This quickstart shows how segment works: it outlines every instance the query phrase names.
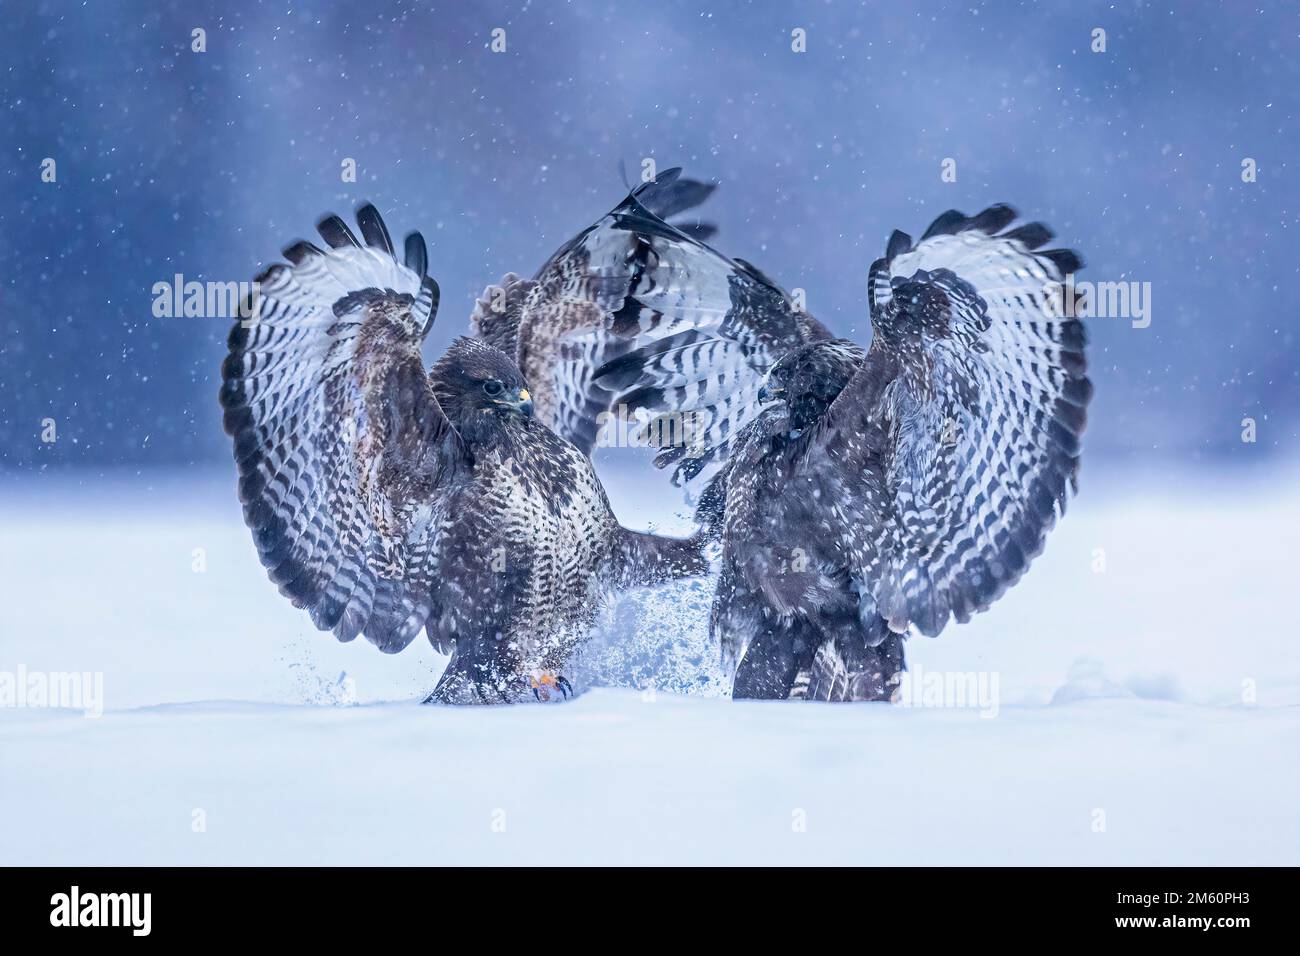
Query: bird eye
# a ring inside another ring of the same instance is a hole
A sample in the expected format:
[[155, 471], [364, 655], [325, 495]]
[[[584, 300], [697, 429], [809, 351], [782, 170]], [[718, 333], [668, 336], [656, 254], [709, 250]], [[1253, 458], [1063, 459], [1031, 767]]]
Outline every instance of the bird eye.
[[500, 395], [504, 392], [505, 388], [504, 384], [500, 380], [490, 379], [483, 383], [483, 389], [486, 394], [491, 397], [495, 397]]

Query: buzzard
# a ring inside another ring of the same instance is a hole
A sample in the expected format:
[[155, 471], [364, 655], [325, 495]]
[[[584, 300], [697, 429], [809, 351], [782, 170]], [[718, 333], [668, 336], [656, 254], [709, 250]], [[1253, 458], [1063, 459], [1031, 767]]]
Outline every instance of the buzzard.
[[[400, 262], [377, 209], [367, 204], [356, 213], [362, 242], [340, 218], [330, 215], [317, 226], [328, 248], [298, 241], [260, 279], [252, 317], [231, 330], [220, 395], [226, 431], [233, 437], [244, 515], [265, 568], [282, 593], [343, 642], [363, 635], [385, 653], [401, 651], [424, 629], [433, 645], [452, 657], [429, 699], [449, 703], [499, 703], [572, 691], [561, 670], [608, 591], [707, 571], [699, 538], [677, 541], [620, 527], [584, 448], [564, 437], [563, 413], [582, 398], [591, 371], [567, 342], [621, 306], [620, 276], [598, 238], [585, 232], [554, 255], [534, 280], [509, 279], [501, 312], [486, 304], [473, 320], [480, 338], [460, 337], [427, 372], [420, 351], [437, 312], [440, 289], [427, 274], [426, 245], [418, 232], [407, 236]], [[708, 195], [706, 185], [684, 181], [643, 188], [640, 198], [664, 216], [680, 212]], [[687, 226], [695, 234], [708, 235], [708, 226]]]
[[1074, 488], [1091, 385], [1086, 375], [1085, 330], [1065, 300], [1064, 278], [1083, 266], [1075, 251], [1043, 248], [1053, 236], [1040, 222], [1012, 227], [1015, 211], [998, 204], [970, 218], [954, 210], [940, 215], [917, 242], [897, 231], [869, 272], [867, 290], [873, 334], [869, 349], [837, 338], [752, 264], [726, 257], [671, 226], [631, 196], [613, 215], [614, 224], [636, 238], [643, 267], [628, 295], [638, 326], [622, 335], [637, 343], [595, 371], [594, 381], [646, 415], [696, 415], [704, 447], [691, 456], [678, 447], [661, 450], [655, 463], [674, 467], [674, 481], [702, 486], [696, 513], [708, 536], [721, 542], [722, 566], [712, 611], [711, 629], [734, 673], [733, 696], [746, 698], [887, 699], [903, 670], [903, 639], [911, 628], [929, 636], [988, 607], [1025, 572]]

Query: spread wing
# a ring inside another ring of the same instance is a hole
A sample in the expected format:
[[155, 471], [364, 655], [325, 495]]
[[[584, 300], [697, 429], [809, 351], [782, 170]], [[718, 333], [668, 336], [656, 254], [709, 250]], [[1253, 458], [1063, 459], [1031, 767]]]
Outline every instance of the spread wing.
[[[831, 339], [829, 332], [773, 281], [746, 261], [730, 259], [657, 216], [632, 197], [613, 213], [613, 226], [630, 237], [637, 269], [630, 283], [620, 329], [631, 346], [596, 370], [596, 383], [619, 396], [615, 400], [647, 418], [640, 438], [663, 445], [655, 460], [657, 467], [673, 466], [674, 484], [690, 482], [709, 466], [723, 464], [740, 435], [762, 410], [756, 397], [766, 370], [786, 352], [808, 342]], [[664, 442], [662, 437], [685, 434], [686, 441]]]
[[291, 265], [275, 264], [259, 278], [251, 318], [232, 328], [220, 395], [226, 431], [233, 437], [244, 515], [269, 576], [296, 606], [309, 609], [314, 624], [346, 641], [361, 633], [385, 651], [401, 650], [418, 633], [428, 615], [428, 582], [433, 562], [430, 527], [433, 506], [458, 453], [458, 439], [432, 395], [420, 355], [420, 344], [437, 314], [438, 285], [426, 275], [426, 248], [418, 233], [406, 239], [404, 264], [397, 261], [386, 228], [372, 205], [357, 212], [364, 245], [338, 217], [328, 217], [318, 225], [328, 250], [300, 241], [284, 251]]
[[[634, 349], [640, 306], [632, 294], [647, 266], [642, 243], [620, 225], [620, 218], [628, 209], [642, 209], [659, 221], [679, 217], [703, 203], [717, 186], [680, 177], [680, 168], [662, 172], [655, 181], [638, 187], [620, 206], [562, 246], [530, 280], [511, 274], [485, 290], [470, 319], [477, 335], [513, 357], [531, 387], [538, 418], [589, 455], [595, 446], [603, 415], [610, 407], [615, 394], [594, 380], [596, 371], [607, 362]], [[714, 232], [711, 224], [679, 220], [674, 229], [684, 237], [706, 238]]]
[[1064, 303], [1062, 280], [1083, 265], [1070, 250], [1041, 250], [1052, 234], [1038, 222], [1003, 232], [1016, 215], [1008, 206], [995, 206], [970, 219], [955, 211], [940, 216], [915, 246], [904, 233], [893, 234], [885, 257], [873, 264], [869, 280], [873, 341], [865, 362], [830, 408], [818, 438], [825, 454], [842, 463], [847, 482], [842, 502], [856, 578], [863, 587], [863, 610], [881, 613], [896, 632], [911, 624], [927, 635], [936, 635], [953, 615], [961, 622], [987, 607], [1023, 574], [1074, 489], [1091, 385], [1086, 375], [1085, 332], [1072, 303]]

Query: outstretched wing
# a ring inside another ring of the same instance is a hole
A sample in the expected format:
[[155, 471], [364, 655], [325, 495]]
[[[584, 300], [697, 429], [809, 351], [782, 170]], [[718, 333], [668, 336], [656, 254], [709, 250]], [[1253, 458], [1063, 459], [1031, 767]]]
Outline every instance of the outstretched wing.
[[1037, 554], [1075, 482], [1091, 384], [1086, 376], [1085, 331], [1073, 302], [1065, 303], [1063, 279], [1083, 266], [1070, 250], [1041, 250], [1052, 234], [1039, 222], [1002, 232], [1016, 216], [1008, 206], [995, 206], [970, 219], [954, 211], [940, 216], [916, 245], [902, 232], [891, 236], [886, 256], [872, 266], [869, 282], [874, 337], [865, 363], [831, 406], [818, 437], [825, 453], [843, 464], [847, 478], [843, 502], [857, 579], [863, 588], [863, 611], [880, 613], [900, 633], [911, 624], [927, 635], [937, 634], [953, 615], [961, 622], [988, 606], [1022, 575]]
[[[596, 384], [618, 395], [615, 401], [646, 420], [639, 438], [662, 446], [655, 460], [657, 467], [674, 466], [673, 482], [680, 485], [696, 477], [709, 465], [723, 463], [742, 432], [762, 410], [756, 396], [767, 369], [786, 352], [808, 342], [831, 338], [827, 330], [774, 282], [746, 261], [730, 259], [661, 219], [633, 197], [613, 212], [613, 226], [630, 237], [637, 269], [630, 284], [618, 327], [629, 345], [597, 370]], [[663, 441], [664, 436], [686, 436], [682, 441]]]
[[[639, 208], [659, 221], [682, 216], [703, 203], [717, 185], [681, 178], [679, 169], [670, 169], [635, 190], [620, 206], [562, 246], [530, 280], [511, 274], [486, 289], [477, 303], [470, 322], [477, 335], [512, 356], [530, 384], [538, 418], [589, 455], [596, 443], [602, 413], [608, 411], [615, 395], [594, 380], [596, 371], [608, 361], [636, 347], [631, 337], [636, 331], [638, 305], [629, 296], [645, 269], [644, 252], [637, 238], [619, 225], [619, 217], [626, 209]], [[674, 227], [683, 236], [704, 238], [713, 234], [714, 226], [687, 218]]]
[[361, 633], [386, 651], [401, 650], [419, 631], [427, 617], [431, 556], [429, 514], [458, 440], [430, 391], [419, 348], [437, 312], [438, 285], [426, 275], [426, 248], [418, 233], [406, 238], [404, 264], [398, 262], [385, 226], [374, 207], [364, 205], [357, 214], [364, 246], [338, 217], [327, 217], [317, 227], [330, 248], [299, 242], [284, 250], [290, 265], [274, 264], [259, 278], [251, 317], [231, 330], [220, 398], [227, 432], [233, 437], [244, 515], [269, 576], [296, 606], [309, 609], [315, 625], [346, 641]]

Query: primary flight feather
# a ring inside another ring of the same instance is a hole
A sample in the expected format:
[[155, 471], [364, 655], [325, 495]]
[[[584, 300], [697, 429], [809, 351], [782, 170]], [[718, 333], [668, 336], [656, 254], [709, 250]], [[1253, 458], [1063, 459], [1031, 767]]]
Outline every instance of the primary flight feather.
[[[705, 571], [699, 540], [668, 539], [620, 527], [584, 449], [566, 438], [559, 390], [591, 372], [564, 365], [567, 335], [588, 334], [600, 340], [607, 317], [587, 300], [618, 291], [600, 282], [534, 296], [491, 328], [476, 318], [480, 338], [461, 338], [428, 370], [420, 350], [438, 309], [439, 287], [427, 274], [426, 246], [417, 232], [407, 237], [400, 261], [378, 211], [366, 204], [356, 214], [362, 240], [337, 216], [318, 224], [328, 249], [299, 241], [260, 278], [253, 316], [232, 329], [221, 391], [226, 429], [233, 438], [244, 515], [267, 573], [294, 605], [308, 610], [315, 625], [346, 642], [361, 634], [385, 652], [401, 651], [422, 631], [452, 658], [430, 699], [458, 703], [515, 701], [531, 690], [569, 689], [561, 670], [609, 591]], [[542, 270], [572, 262], [571, 243]], [[535, 399], [520, 363], [537, 379]]]
[[953, 210], [938, 218], [917, 243], [897, 231], [867, 277], [873, 335], [869, 350], [833, 336], [756, 267], [726, 257], [661, 220], [632, 197], [613, 216], [641, 247], [645, 267], [628, 296], [636, 307], [635, 345], [597, 371], [595, 381], [647, 415], [699, 415], [705, 440], [693, 456], [670, 448], [658, 456], [679, 483], [703, 482], [697, 516], [722, 545], [722, 568], [712, 611], [712, 632], [735, 671], [733, 695], [764, 698], [879, 699], [889, 697], [903, 668], [903, 638], [912, 628], [929, 636], [988, 607], [1026, 571], [1074, 486], [1092, 387], [1086, 375], [1085, 332], [1062, 281], [1083, 265], [1070, 249], [1044, 249], [1052, 234], [1038, 222], [1009, 229], [1016, 213], [1000, 204], [969, 218]]

